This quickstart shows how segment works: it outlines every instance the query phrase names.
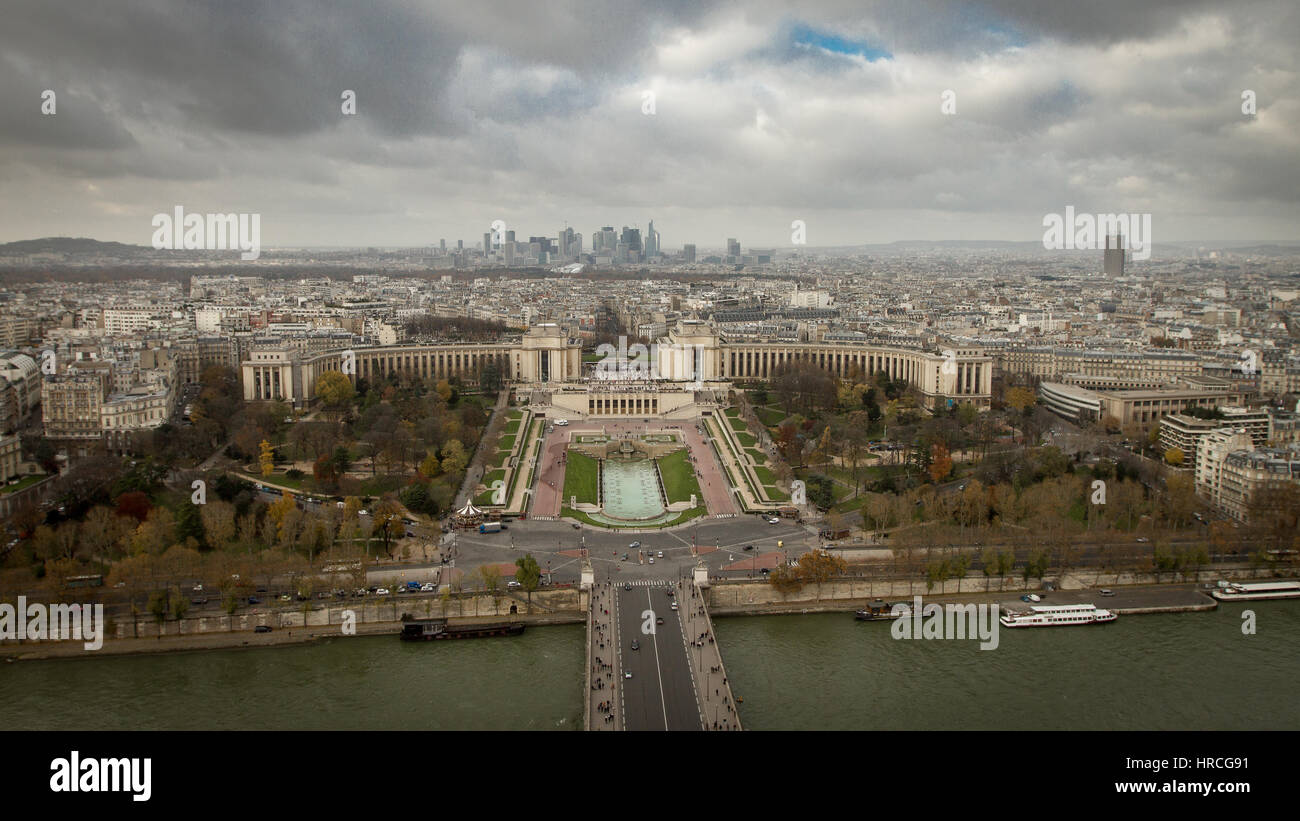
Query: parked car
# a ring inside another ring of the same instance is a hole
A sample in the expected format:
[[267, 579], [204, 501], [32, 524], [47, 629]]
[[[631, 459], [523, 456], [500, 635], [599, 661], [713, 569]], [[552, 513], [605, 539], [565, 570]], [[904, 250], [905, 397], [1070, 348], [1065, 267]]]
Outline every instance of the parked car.
[[291, 597], [288, 593], [279, 595], [279, 601], [291, 601]]
[[629, 544], [629, 549], [638, 549], [641, 547], [641, 543], [638, 541], [634, 541]]
[[581, 525], [574, 521], [573, 525], [573, 529], [576, 530], [582, 530], [582, 525]]
[[390, 595], [390, 591], [388, 588], [380, 587], [375, 591], [377, 595]]
[[655, 557], [651, 556], [650, 558], [649, 556], [648, 563], [653, 565], [655, 561]]
[[661, 550], [657, 552], [657, 557], [661, 559], [664, 558], [664, 551]]
[[420, 588], [422, 592], [436, 592], [436, 586], [430, 582], [425, 582]]
[[510, 580], [512, 581], [507, 582], [507, 588], [516, 588], [521, 587], [521, 583], [515, 580]]
[[254, 629], [254, 633], [267, 633], [272, 632], [272, 628], [268, 625], [257, 625]]
[[1114, 591], [1109, 589], [1102, 589], [1098, 592], [1102, 596], [1109, 597], [1115, 595]]
[[249, 605], [256, 605], [261, 603], [261, 601], [258, 597], [250, 596], [247, 601]]
[[780, 517], [771, 517], [767, 520], [769, 524], [776, 524], [780, 522]]
[[1021, 600], [1027, 602], [1038, 602], [1042, 600], [1039, 595], [1032, 593], [1021, 595]]
[[754, 545], [750, 544], [748, 544], [743, 547], [743, 550], [748, 551], [749, 551], [754, 549]]

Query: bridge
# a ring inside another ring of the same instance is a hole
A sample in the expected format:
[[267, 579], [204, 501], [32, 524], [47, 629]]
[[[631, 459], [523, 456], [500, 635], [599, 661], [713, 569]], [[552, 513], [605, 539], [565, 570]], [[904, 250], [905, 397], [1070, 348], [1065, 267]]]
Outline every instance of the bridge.
[[588, 659], [585, 728], [593, 731], [738, 730], [742, 729], [704, 598], [693, 580], [644, 579], [594, 582], [588, 621]]

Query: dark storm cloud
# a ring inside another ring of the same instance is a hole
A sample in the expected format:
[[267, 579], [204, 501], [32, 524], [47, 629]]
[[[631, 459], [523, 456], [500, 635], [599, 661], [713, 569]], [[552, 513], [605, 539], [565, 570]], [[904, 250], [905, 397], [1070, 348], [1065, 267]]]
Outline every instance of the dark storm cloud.
[[[1105, 211], [1136, 202], [1166, 215], [1234, 210], [1283, 221], [1296, 215], [1300, 91], [1294, 46], [1300, 19], [1295, 1], [1096, 3], [815, 0], [808, 2], [444, 2], [327, 0], [46, 2], [9, 2], [0, 26], [0, 174], [8, 197], [0, 202], [0, 225], [12, 236], [95, 233], [130, 241], [167, 202], [208, 203], [209, 210], [265, 209], [277, 243], [421, 243], [432, 233], [474, 237], [498, 214], [545, 232], [569, 217], [616, 222], [623, 207], [643, 217], [676, 209], [693, 230], [722, 234], [721, 223], [749, 209], [768, 209], [767, 223], [788, 226], [792, 216], [870, 210], [957, 216], [1057, 211], [1067, 202]], [[40, 91], [59, 92], [58, 116], [40, 116]], [[1258, 92], [1258, 115], [1240, 113], [1240, 93]], [[357, 92], [357, 116], [342, 116], [340, 92]], [[940, 114], [940, 92], [956, 91], [957, 115]], [[656, 93], [656, 114], [641, 112], [646, 90]]]

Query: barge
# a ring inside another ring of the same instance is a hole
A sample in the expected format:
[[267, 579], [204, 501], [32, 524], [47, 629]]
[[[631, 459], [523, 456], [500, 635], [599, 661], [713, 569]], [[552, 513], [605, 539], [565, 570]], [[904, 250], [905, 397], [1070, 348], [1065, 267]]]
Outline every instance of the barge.
[[421, 641], [520, 635], [524, 632], [525, 624], [516, 622], [475, 625], [449, 625], [446, 619], [410, 619], [403, 622], [400, 638], [405, 641]]

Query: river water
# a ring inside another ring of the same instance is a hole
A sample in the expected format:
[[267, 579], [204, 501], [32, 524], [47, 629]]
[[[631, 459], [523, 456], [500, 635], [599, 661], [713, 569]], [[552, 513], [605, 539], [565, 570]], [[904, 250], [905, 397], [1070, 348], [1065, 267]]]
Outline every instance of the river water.
[[[1300, 729], [1300, 601], [1241, 603], [1202, 613], [1130, 616], [1099, 626], [1001, 631], [998, 650], [980, 651], [976, 641], [894, 640], [888, 622], [858, 623], [848, 614], [772, 616], [716, 619], [715, 629], [746, 729], [989, 729], [993, 730]], [[583, 704], [584, 629], [580, 624], [529, 629], [520, 637], [406, 644], [393, 637], [335, 638], [311, 645], [0, 664], [0, 727], [14, 729], [580, 729]], [[1243, 636], [1241, 614], [1247, 608], [1257, 616], [1257, 635]]]
[[[895, 640], [889, 622], [857, 622], [847, 615], [767, 616], [715, 620], [715, 631], [735, 695], [744, 699], [739, 711], [746, 730], [800, 729], [1163, 730], [1300, 729], [1300, 601], [1264, 601], [1221, 606], [1212, 612], [1122, 616], [1114, 623], [1091, 626], [1000, 630], [998, 649], [981, 651], [977, 640]], [[1257, 634], [1242, 635], [1242, 610], [1255, 611]]]

